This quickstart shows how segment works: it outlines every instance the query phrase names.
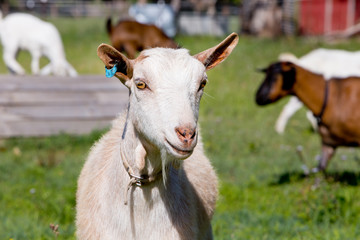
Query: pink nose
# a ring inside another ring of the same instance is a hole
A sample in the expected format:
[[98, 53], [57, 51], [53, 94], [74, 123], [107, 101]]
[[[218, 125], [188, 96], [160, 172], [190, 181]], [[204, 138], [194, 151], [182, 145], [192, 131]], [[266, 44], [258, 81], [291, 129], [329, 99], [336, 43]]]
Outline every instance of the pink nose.
[[178, 137], [183, 144], [187, 146], [190, 146], [194, 140], [196, 135], [196, 128], [184, 127], [176, 127], [175, 130], [177, 134]]

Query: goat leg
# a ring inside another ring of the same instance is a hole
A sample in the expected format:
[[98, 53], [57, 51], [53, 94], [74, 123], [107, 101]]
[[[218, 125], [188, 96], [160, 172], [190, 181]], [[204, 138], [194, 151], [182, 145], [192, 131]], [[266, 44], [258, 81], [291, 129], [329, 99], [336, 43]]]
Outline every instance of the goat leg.
[[128, 58], [133, 59], [137, 58], [136, 57], [136, 46], [134, 44], [130, 43], [125, 43], [124, 46], [124, 50], [126, 53], [128, 57]]
[[51, 62], [49, 63], [40, 70], [40, 75], [44, 76], [49, 75], [52, 73], [53, 69], [53, 65]]
[[291, 97], [289, 101], [284, 107], [278, 118], [276, 122], [275, 129], [277, 133], [282, 134], [283, 134], [288, 121], [291, 117], [293, 115], [303, 106], [303, 103], [296, 97]]
[[335, 147], [327, 145], [323, 143], [322, 146], [322, 151], [318, 167], [317, 168], [318, 172], [319, 170], [323, 172], [324, 172], [327, 166], [330, 159], [331, 159], [335, 152]]
[[41, 53], [40, 50], [36, 49], [34, 49], [30, 51], [32, 59], [31, 62], [31, 68], [32, 74], [37, 74], [35, 75], [39, 74], [40, 69], [39, 66], [39, 62], [41, 57]]
[[7, 67], [11, 73], [14, 73], [19, 75], [23, 75], [25, 74], [25, 70], [22, 67], [16, 60], [17, 50], [12, 48], [10, 49], [4, 49], [3, 58], [4, 61]]

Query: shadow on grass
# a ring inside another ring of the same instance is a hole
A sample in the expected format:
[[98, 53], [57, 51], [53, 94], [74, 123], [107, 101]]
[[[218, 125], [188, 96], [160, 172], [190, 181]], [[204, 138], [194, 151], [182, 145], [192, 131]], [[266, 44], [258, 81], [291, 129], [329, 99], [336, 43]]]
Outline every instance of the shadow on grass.
[[343, 184], [352, 186], [356, 186], [360, 185], [360, 172], [345, 171], [341, 172], [326, 172], [328, 173], [322, 175], [321, 173], [316, 174], [312, 175], [306, 175], [302, 172], [298, 171], [293, 171], [291, 172], [286, 172], [276, 176], [274, 181], [269, 184], [272, 185], [279, 185], [292, 183], [301, 181], [307, 178], [311, 178], [313, 176], [317, 175], [317, 176], [321, 175], [329, 182], [337, 182]]

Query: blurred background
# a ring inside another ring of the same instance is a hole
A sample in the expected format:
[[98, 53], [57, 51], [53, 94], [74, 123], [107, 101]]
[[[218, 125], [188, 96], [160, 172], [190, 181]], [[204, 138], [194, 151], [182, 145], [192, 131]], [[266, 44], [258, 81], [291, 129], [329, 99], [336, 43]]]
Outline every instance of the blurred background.
[[[142, 24], [154, 24], [165, 33], [167, 37], [194, 54], [216, 45], [231, 32], [237, 32], [240, 36], [239, 44], [226, 61], [208, 73], [209, 82], [206, 86], [200, 109], [200, 120], [205, 150], [218, 174], [220, 193], [213, 222], [214, 239], [360, 239], [360, 156], [358, 148], [340, 148], [330, 163], [326, 175], [320, 174], [307, 175], [304, 166], [308, 169], [317, 166], [321, 145], [319, 135], [307, 120], [304, 107], [288, 121], [285, 132], [278, 134], [274, 127], [278, 116], [288, 100], [283, 99], [267, 107], [260, 107], [255, 104], [255, 93], [265, 76], [255, 70], [276, 61], [281, 53], [290, 53], [299, 58], [318, 48], [346, 50], [352, 52], [360, 51], [360, 0], [237, 0], [109, 1], [1, 0], [0, 36], [3, 22], [11, 14], [20, 12], [29, 14], [54, 25], [59, 32], [67, 60], [77, 72], [77, 77], [53, 75], [41, 76], [32, 74], [31, 67], [32, 55], [27, 51], [17, 51], [16, 59], [26, 72], [22, 75], [11, 74], [2, 57], [0, 61], [0, 239], [75, 239], [75, 204], [76, 182], [90, 147], [109, 129], [112, 120], [126, 107], [128, 92], [116, 78], [105, 78], [104, 66], [97, 56], [96, 49], [100, 43], [113, 44], [107, 29], [107, 22], [110, 16], [114, 28], [121, 19], [131, 19]], [[40, 58], [40, 69], [52, 62], [45, 57]], [[4, 44], [0, 49], [0, 56], [4, 54]]]
[[142, 0], [135, 1], [87, 0], [67, 0], [63, 1], [47, 0], [22, 0], [18, 1], [4, 0], [1, 2], [2, 10], [5, 15], [11, 12], [28, 12], [43, 17], [73, 17], [71, 18], [114, 16], [122, 18], [131, 17], [143, 23], [152, 23], [163, 29], [172, 37], [177, 33], [190, 35], [199, 34], [221, 35], [235, 30], [245, 34], [273, 37], [283, 35], [320, 35], [337, 34], [354, 26], [358, 23], [360, 16], [360, 6], [357, 0], [271, 0], [167, 0], [152, 1]]

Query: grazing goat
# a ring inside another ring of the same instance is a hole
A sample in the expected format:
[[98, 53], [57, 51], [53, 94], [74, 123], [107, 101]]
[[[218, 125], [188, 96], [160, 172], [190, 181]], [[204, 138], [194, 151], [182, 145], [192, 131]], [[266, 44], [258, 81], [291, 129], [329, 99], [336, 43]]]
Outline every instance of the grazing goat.
[[[293, 54], [282, 54], [278, 57], [280, 61], [290, 61], [306, 69], [318, 74], [323, 74], [324, 78], [327, 79], [334, 77], [342, 78], [352, 76], [360, 76], [360, 51], [352, 52], [344, 50], [328, 49], [319, 48], [319, 49], [314, 50], [298, 59]], [[296, 97], [294, 95], [284, 107], [277, 120], [275, 126], [275, 130], [280, 134], [284, 133], [285, 128], [288, 121], [304, 104]], [[310, 110], [307, 113], [307, 117], [311, 123], [314, 129], [317, 129], [317, 123]]]
[[150, 240], [169, 239], [212, 239], [211, 221], [217, 197], [217, 177], [203, 150], [198, 125], [199, 103], [207, 81], [206, 71], [214, 67], [225, 59], [231, 52], [238, 42], [238, 35], [233, 33], [218, 45], [191, 57], [186, 49], [155, 48], [142, 51], [136, 59], [130, 60], [114, 48], [106, 44], [99, 45], [98, 54], [108, 70], [111, 77], [114, 73], [130, 91], [128, 109], [114, 121], [112, 129], [93, 147], [85, 164], [78, 181], [76, 214], [77, 235], [78, 239], [146, 239]]
[[[60, 35], [55, 26], [50, 23], [43, 21], [32, 15], [23, 13], [14, 13], [9, 15], [0, 21], [0, 37], [3, 47], [3, 59], [10, 72], [21, 75], [25, 74], [25, 70], [21, 66], [16, 59], [17, 53], [21, 50], [26, 50], [30, 52], [32, 60], [31, 63], [31, 70], [33, 74], [47, 75], [51, 74], [62, 76], [68, 75], [73, 77], [77, 76], [77, 72], [66, 60], [62, 42]], [[41, 56], [45, 56], [49, 59], [50, 63], [40, 70], [39, 63]]]
[[296, 95], [316, 116], [319, 128], [319, 132], [322, 142], [322, 152], [319, 164], [317, 170], [324, 171], [338, 146], [359, 146], [360, 142], [360, 112], [359, 108], [360, 102], [360, 78], [356, 77], [341, 78], [333, 78], [327, 81], [323, 76], [311, 72], [293, 63], [287, 62], [279, 62], [271, 65], [265, 70], [266, 76], [264, 81], [259, 88], [256, 94], [256, 101], [258, 105], [266, 105], [274, 102], [288, 95]]
[[129, 58], [134, 59], [136, 56], [137, 51], [142, 51], [142, 50], [156, 47], [160, 47], [173, 48], [175, 49], [179, 47], [172, 39], [166, 36], [164, 32], [154, 25], [147, 25], [135, 21], [129, 20], [118, 21], [120, 22], [115, 26], [112, 25], [111, 18], [108, 18], [106, 25], [107, 30], [112, 46], [121, 52], [125, 52]]

